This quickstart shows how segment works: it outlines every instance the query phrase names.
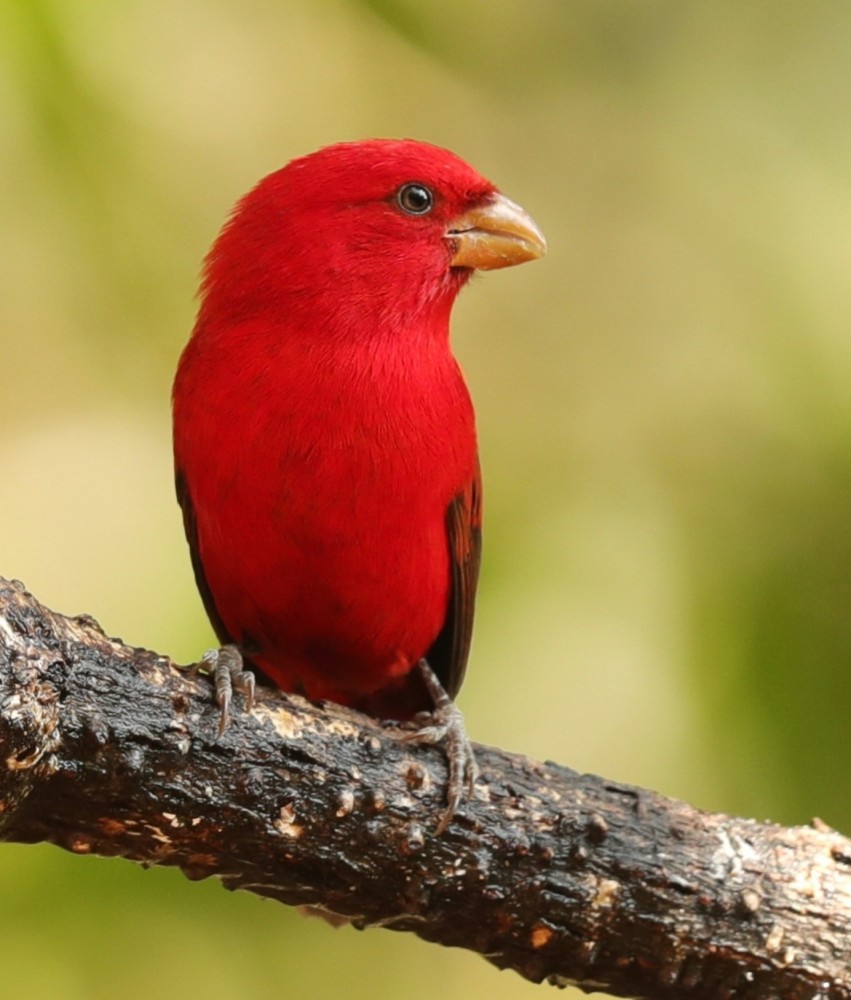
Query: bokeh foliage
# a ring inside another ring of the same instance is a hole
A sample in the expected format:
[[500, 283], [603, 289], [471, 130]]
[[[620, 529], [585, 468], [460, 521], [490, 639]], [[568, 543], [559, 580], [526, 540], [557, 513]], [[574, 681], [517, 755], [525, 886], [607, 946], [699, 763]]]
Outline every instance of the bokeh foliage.
[[[705, 806], [800, 823], [815, 814], [851, 831], [851, 773], [846, 721], [851, 705], [851, 129], [851, 11], [846, 0], [686, 3], [624, 0], [318, 0], [188, 0], [0, 0], [0, 228], [3, 384], [0, 400], [0, 574], [22, 578], [39, 597], [61, 610], [93, 613], [112, 633], [190, 661], [210, 638], [194, 589], [172, 492], [168, 416], [169, 377], [191, 324], [198, 263], [232, 201], [262, 174], [322, 143], [371, 135], [411, 135], [450, 146], [487, 173], [537, 217], [552, 245], [545, 262], [475, 281], [456, 309], [455, 343], [477, 398], [487, 496], [486, 559], [475, 647], [462, 702], [475, 738], [665, 790]], [[290, 994], [390, 998], [532, 995], [533, 987], [480, 961], [383, 932], [332, 931], [271, 904], [118, 862], [72, 858], [49, 848], [0, 850], [4, 898], [0, 921], [6, 989], [52, 1000], [186, 996], [268, 998]]]

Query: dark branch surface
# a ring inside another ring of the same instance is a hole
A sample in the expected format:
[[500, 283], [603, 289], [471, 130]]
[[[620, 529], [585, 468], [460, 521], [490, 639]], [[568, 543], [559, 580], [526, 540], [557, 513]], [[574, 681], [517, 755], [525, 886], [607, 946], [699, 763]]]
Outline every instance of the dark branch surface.
[[11, 842], [50, 842], [77, 853], [121, 856], [137, 862], [178, 866], [191, 880], [217, 876], [227, 888], [247, 890], [291, 904], [310, 904], [350, 918], [358, 925], [410, 931], [429, 941], [468, 948], [528, 978], [637, 997], [814, 1000], [851, 999], [851, 842], [823, 826], [787, 828], [703, 812], [643, 790], [483, 747], [476, 748], [482, 776], [475, 795], [441, 838], [432, 834], [442, 808], [445, 765], [440, 751], [398, 743], [371, 720], [333, 706], [316, 707], [298, 698], [262, 690], [252, 716], [237, 715], [222, 739], [216, 739], [217, 714], [207, 679], [187, 675], [164, 657], [108, 639], [91, 619], [63, 617], [40, 606], [19, 584], [0, 581], [0, 839]]

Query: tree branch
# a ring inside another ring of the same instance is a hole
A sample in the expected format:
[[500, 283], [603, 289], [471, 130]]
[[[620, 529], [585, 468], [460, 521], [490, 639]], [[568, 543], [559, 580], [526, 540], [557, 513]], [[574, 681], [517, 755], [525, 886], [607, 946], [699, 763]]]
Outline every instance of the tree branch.
[[332, 705], [317, 707], [297, 697], [263, 690], [252, 716], [237, 714], [223, 738], [216, 739], [217, 714], [208, 680], [182, 672], [167, 658], [108, 639], [88, 617], [69, 619], [44, 608], [18, 584], [0, 579], [0, 764], [0, 840], [20, 842], [48, 841], [75, 852], [125, 857], [143, 864], [177, 865], [191, 880], [215, 875], [227, 886], [340, 914], [357, 924], [411, 931], [429, 941], [468, 948], [530, 979], [643, 998], [851, 999], [851, 842], [823, 826], [788, 828], [706, 813], [650, 792], [487, 748], [476, 748], [482, 775], [477, 792], [441, 838], [432, 834], [443, 805], [445, 766], [440, 750], [397, 742], [372, 720]]

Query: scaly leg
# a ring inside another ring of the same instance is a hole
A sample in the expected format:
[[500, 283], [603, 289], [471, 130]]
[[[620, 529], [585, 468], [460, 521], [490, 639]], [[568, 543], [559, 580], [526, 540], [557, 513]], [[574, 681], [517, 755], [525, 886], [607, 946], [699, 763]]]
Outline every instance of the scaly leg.
[[426, 660], [422, 658], [417, 665], [434, 704], [434, 709], [425, 724], [415, 731], [402, 733], [398, 737], [401, 741], [434, 745], [444, 744], [448, 765], [447, 806], [435, 830], [439, 836], [446, 830], [463, 800], [472, 796], [474, 785], [478, 775], [478, 771], [471, 742], [468, 737], [462, 713], [450, 698], [440, 681]]

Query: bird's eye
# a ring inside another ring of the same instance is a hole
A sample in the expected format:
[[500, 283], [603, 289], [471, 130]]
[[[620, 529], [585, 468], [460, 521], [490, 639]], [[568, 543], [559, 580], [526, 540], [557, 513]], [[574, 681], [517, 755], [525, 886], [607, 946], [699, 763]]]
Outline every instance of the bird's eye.
[[431, 190], [423, 184], [417, 183], [405, 183], [398, 191], [396, 195], [396, 202], [401, 209], [408, 214], [415, 215], [423, 215], [429, 212], [433, 206], [434, 198]]

